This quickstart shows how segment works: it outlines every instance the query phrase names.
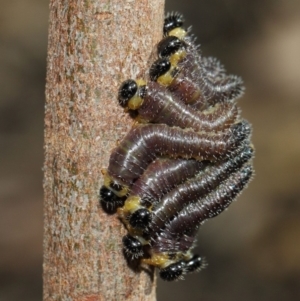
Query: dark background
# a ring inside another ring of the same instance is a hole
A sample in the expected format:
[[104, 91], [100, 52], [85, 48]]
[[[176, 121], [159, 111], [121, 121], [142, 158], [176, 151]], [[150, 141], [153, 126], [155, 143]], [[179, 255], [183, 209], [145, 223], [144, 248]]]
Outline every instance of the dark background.
[[[248, 301], [253, 300], [292, 301], [300, 300], [300, 87], [300, 0], [246, 0], [174, 1], [168, 0], [166, 11], [181, 11], [185, 16], [187, 26], [193, 25], [193, 33], [197, 36], [204, 56], [217, 56], [230, 73], [242, 76], [247, 87], [246, 94], [239, 102], [243, 110], [243, 116], [253, 123], [254, 130], [253, 139], [256, 149], [255, 167], [256, 177], [237, 202], [225, 213], [205, 224], [200, 231], [196, 252], [205, 255], [210, 266], [200, 273], [188, 276], [185, 281], [158, 284], [158, 300]], [[44, 91], [46, 62], [48, 2], [39, 0], [24, 0], [6, 1], [2, 0], [0, 14], [0, 186], [0, 300], [16, 300], [33, 301], [42, 299], [42, 245], [43, 195], [42, 188]]]

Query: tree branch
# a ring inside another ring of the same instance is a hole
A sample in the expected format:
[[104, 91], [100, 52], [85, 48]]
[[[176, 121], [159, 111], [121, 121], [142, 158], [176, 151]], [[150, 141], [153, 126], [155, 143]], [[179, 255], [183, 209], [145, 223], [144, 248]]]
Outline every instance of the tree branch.
[[99, 190], [102, 184], [101, 168], [107, 167], [110, 153], [115, 146], [117, 140], [122, 138], [131, 126], [132, 122], [119, 106], [117, 100], [117, 88], [123, 80], [136, 77], [138, 73], [146, 68], [147, 61], [155, 44], [161, 39], [164, 1], [134, 1], [114, 0], [100, 1], [50, 0], [50, 11], [49, 38], [46, 94], [44, 188], [45, 195], [44, 258], [44, 301], [55, 300], [97, 301], [102, 300], [155, 300], [155, 284], [151, 273], [137, 273], [129, 269], [122, 253], [122, 245], [121, 240], [126, 231], [116, 216], [109, 216], [103, 212], [99, 206]]

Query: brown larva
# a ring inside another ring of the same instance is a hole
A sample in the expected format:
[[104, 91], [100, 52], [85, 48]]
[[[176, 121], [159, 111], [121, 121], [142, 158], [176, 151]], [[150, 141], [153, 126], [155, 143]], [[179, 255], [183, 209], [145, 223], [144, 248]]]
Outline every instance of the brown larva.
[[146, 86], [144, 82], [131, 80], [123, 82], [119, 90], [119, 101], [121, 105], [137, 112], [137, 121], [145, 123], [162, 123], [171, 126], [177, 126], [183, 128], [189, 128], [198, 131], [213, 131], [224, 130], [235, 122], [239, 116], [239, 112], [236, 105], [232, 103], [221, 103], [201, 112], [202, 111], [197, 111], [190, 106], [188, 106], [170, 92], [156, 82], [149, 82]]
[[[186, 159], [193, 158], [199, 160], [206, 160], [217, 161], [226, 157], [228, 153], [240, 145], [243, 140], [249, 136], [251, 130], [250, 126], [245, 120], [232, 126], [224, 132], [214, 134], [210, 133], [185, 130], [175, 127], [169, 127], [163, 124], [148, 124], [135, 126], [112, 152], [107, 173], [112, 183], [129, 186], [142, 175], [148, 165], [158, 157], [165, 156], [173, 158], [177, 158], [181, 157]], [[122, 196], [127, 193], [120, 192], [113, 189], [118, 196]], [[111, 184], [107, 185], [111, 187]]]

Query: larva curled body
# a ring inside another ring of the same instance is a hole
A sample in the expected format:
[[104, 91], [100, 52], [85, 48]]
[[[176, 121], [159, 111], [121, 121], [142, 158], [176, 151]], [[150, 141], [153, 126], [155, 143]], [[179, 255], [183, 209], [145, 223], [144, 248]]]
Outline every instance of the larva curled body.
[[108, 173], [113, 180], [118, 184], [127, 186], [131, 186], [143, 173], [151, 162], [152, 162], [158, 157], [166, 156], [172, 158], [179, 158], [217, 161], [223, 159], [234, 149], [240, 145], [245, 138], [249, 136], [251, 130], [250, 126], [245, 120], [232, 126], [224, 132], [212, 134], [212, 133], [189, 131], [174, 127], [170, 127], [163, 124], [151, 124], [135, 126], [112, 152], [109, 163]]
[[[166, 125], [192, 129], [195, 131], [213, 131], [224, 130], [237, 121], [239, 115], [239, 111], [236, 105], [232, 103], [221, 103], [202, 112], [186, 105], [174, 95], [167, 91], [162, 86], [155, 82], [149, 82], [147, 86], [138, 86], [138, 83], [131, 80], [126, 80], [121, 86], [119, 90], [119, 101], [124, 106], [128, 105], [129, 107], [132, 105], [131, 100], [134, 99], [134, 106], [137, 113], [137, 121], [144, 123], [161, 123]], [[136, 85], [135, 93], [133, 93], [129, 96], [128, 88], [135, 85]], [[136, 98], [139, 98], [139, 104], [137, 104]], [[145, 91], [142, 93], [139, 91], [141, 90]]]

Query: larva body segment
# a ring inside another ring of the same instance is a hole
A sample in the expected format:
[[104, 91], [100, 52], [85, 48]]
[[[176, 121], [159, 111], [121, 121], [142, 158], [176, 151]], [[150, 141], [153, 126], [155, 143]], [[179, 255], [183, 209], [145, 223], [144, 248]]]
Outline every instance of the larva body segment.
[[[192, 129], [195, 131], [201, 131], [205, 130], [210, 131], [215, 130], [213, 131], [223, 130], [227, 128], [235, 122], [239, 116], [239, 111], [236, 105], [231, 103], [221, 103], [203, 112], [198, 111], [191, 107], [186, 105], [175, 96], [169, 92], [166, 92], [162, 86], [155, 82], [149, 82], [141, 102], [141, 104], [137, 110], [137, 120], [147, 124], [147, 122], [154, 123], [159, 123], [166, 124], [170, 126], [176, 126], [182, 128], [187, 128]], [[128, 86], [127, 81], [121, 86], [120, 90], [124, 90]], [[123, 93], [120, 92], [119, 95]]]
[[200, 199], [196, 202], [189, 204], [176, 215], [157, 235], [152, 237], [151, 247], [154, 253], [175, 252], [184, 252], [188, 250], [192, 247], [198, 229], [202, 223], [208, 219], [216, 216], [226, 209], [244, 188], [252, 177], [253, 169], [251, 165], [247, 164], [221, 184], [219, 188], [213, 191], [205, 197]]
[[223, 158], [231, 151], [240, 145], [243, 140], [249, 136], [251, 130], [249, 125], [245, 120], [232, 126], [224, 132], [214, 134], [210, 133], [189, 131], [174, 127], [169, 127], [163, 124], [156, 124], [138, 125], [131, 130], [112, 153], [109, 162], [108, 173], [113, 180], [118, 184], [127, 186], [131, 186], [143, 173], [151, 162], [152, 162], [158, 157], [166, 156], [172, 158], [179, 158], [217, 161]]
[[[196, 48], [187, 54], [185, 58], [178, 62], [173, 68], [177, 68], [179, 71], [175, 73], [172, 79], [167, 87], [175, 95], [180, 98], [192, 107], [198, 110], [203, 110], [208, 107], [209, 101], [214, 94], [212, 88], [206, 80], [206, 74], [205, 74], [201, 64], [201, 57]], [[162, 79], [166, 76], [164, 75], [166, 74], [162, 75]]]
[[184, 209], [184, 207], [195, 202], [217, 188], [217, 186], [234, 172], [240, 169], [242, 165], [249, 161], [253, 155], [253, 149], [249, 146], [245, 146], [240, 151], [240, 152], [230, 159], [216, 164], [210, 164], [194, 178], [177, 187], [163, 197], [161, 201], [155, 205], [153, 209], [152, 208], [151, 222], [148, 228], [151, 233], [154, 233], [158, 231], [174, 216], [179, 212]]

